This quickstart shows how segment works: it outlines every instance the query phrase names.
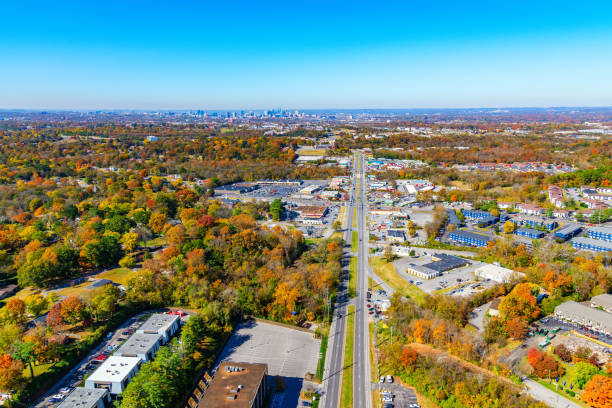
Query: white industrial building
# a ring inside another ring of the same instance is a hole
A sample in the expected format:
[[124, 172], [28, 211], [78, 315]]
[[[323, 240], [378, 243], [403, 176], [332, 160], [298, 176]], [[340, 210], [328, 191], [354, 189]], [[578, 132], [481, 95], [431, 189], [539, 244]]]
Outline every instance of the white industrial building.
[[111, 405], [111, 397], [109, 391], [101, 388], [97, 389], [89, 389], [81, 387], [77, 387], [59, 404], [57, 408], [105, 408]]
[[477, 277], [481, 279], [489, 279], [501, 283], [509, 283], [514, 276], [519, 277], [524, 275], [511, 269], [505, 268], [498, 265], [492, 264], [484, 264], [476, 269], [474, 272]]
[[85, 381], [85, 389], [104, 389], [109, 390], [110, 394], [117, 395], [122, 393], [131, 379], [135, 376], [139, 369], [141, 361], [140, 357], [121, 357], [112, 355], [108, 357]]
[[591, 299], [591, 307], [598, 308], [600, 308], [609, 313], [612, 313], [612, 295], [605, 293], [607, 294], [603, 294], [595, 296]]
[[555, 316], [564, 320], [579, 324], [587, 327], [592, 330], [608, 335], [612, 335], [612, 314], [606, 312], [595, 308], [590, 307], [574, 301], [567, 301], [557, 306], [554, 312]]
[[158, 334], [162, 336], [162, 343], [168, 342], [173, 335], [179, 328], [180, 324], [180, 316], [160, 313], [157, 313], [150, 316], [136, 332], [136, 333], [147, 334]]
[[159, 334], [135, 333], [126, 340], [114, 353], [115, 356], [126, 357], [138, 357], [144, 362], [152, 360], [159, 349], [160, 348], [162, 336]]

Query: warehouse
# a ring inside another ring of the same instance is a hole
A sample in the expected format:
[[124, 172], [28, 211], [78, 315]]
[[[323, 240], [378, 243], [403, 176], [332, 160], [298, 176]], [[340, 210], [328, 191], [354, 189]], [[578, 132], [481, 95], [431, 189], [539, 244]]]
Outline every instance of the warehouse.
[[220, 365], [197, 407], [202, 408], [214, 407], [219, 408], [229, 407], [234, 408], [263, 408], [266, 404], [267, 391], [268, 387], [267, 382], [267, 378], [268, 368], [267, 364], [244, 363], [226, 362]]
[[515, 275], [517, 278], [523, 275], [523, 274], [514, 271], [514, 270], [502, 267], [500, 265], [490, 264], [486, 264], [481, 266], [474, 271], [475, 275], [481, 279], [489, 279], [496, 282], [503, 283], [509, 283]]
[[440, 272], [436, 270], [431, 269], [424, 265], [419, 265], [411, 263], [406, 267], [406, 273], [408, 273], [418, 277], [422, 279], [427, 279], [425, 280], [433, 279], [439, 276]]
[[214, 189], [215, 193], [220, 195], [227, 194], [240, 194], [256, 190], [259, 186], [255, 183], [234, 183], [236, 184], [221, 186]]
[[471, 264], [468, 260], [458, 257], [441, 253], [431, 256], [432, 262], [422, 265], [428, 268], [440, 272], [444, 272], [464, 266]]
[[605, 252], [612, 251], [612, 242], [603, 241], [590, 238], [576, 237], [571, 240], [571, 244], [573, 248], [580, 250], [586, 250], [598, 252]]
[[612, 313], [612, 295], [605, 293], [607, 294], [603, 294], [595, 296], [591, 299], [591, 307], [598, 308], [600, 308], [609, 313]]
[[514, 234], [525, 237], [533, 239], [537, 239], [541, 238], [545, 236], [545, 233], [541, 231], [529, 228], [518, 228], [514, 233]]
[[607, 335], [612, 335], [612, 314], [593, 308], [584, 305], [574, 301], [568, 301], [557, 306], [554, 312], [555, 316], [564, 320], [579, 324], [585, 326], [590, 329]]
[[561, 241], [566, 241], [571, 238], [577, 235], [582, 231], [582, 226], [575, 224], [568, 224], [554, 232], [554, 237]]
[[449, 235], [450, 240], [464, 245], [471, 246], [484, 247], [488, 245], [488, 242], [492, 242], [492, 239], [485, 235], [463, 230], [458, 230], [456, 231], [452, 231]]
[[104, 389], [109, 390], [110, 394], [117, 395], [122, 393], [131, 379], [135, 376], [139, 369], [141, 359], [137, 357], [121, 357], [113, 355], [107, 358], [85, 381], [85, 388], [90, 389]]
[[57, 408], [104, 408], [111, 405], [111, 397], [109, 391], [106, 389], [89, 389], [81, 387], [77, 387], [69, 394]]
[[594, 227], [588, 229], [587, 232], [588, 237], [593, 239], [604, 240], [602, 241], [612, 242], [612, 228], [608, 227]]
[[137, 333], [152, 334], [158, 334], [162, 336], [162, 343], [166, 343], [179, 328], [180, 323], [180, 319], [178, 315], [165, 314], [161, 313], [157, 313], [150, 316], [145, 322], [137, 331]]
[[138, 357], [144, 362], [152, 360], [159, 349], [162, 337], [160, 334], [133, 333], [125, 343], [118, 348], [114, 355], [126, 357]]

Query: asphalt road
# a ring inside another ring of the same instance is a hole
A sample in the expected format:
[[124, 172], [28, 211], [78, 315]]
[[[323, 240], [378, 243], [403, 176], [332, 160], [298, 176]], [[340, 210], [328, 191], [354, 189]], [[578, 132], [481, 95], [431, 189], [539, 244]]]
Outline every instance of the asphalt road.
[[367, 188], [365, 177], [365, 163], [363, 155], [358, 154], [356, 163], [360, 163], [357, 176], [360, 187], [360, 194], [357, 200], [357, 225], [359, 236], [357, 271], [357, 283], [355, 317], [355, 326], [353, 366], [354, 379], [353, 390], [353, 407], [358, 408], [371, 408], [371, 382], [370, 373], [368, 317], [366, 305], [367, 301], [366, 296], [368, 284], [368, 236], [366, 230]]
[[345, 341], [346, 324], [347, 304], [349, 300], [348, 293], [348, 268], [350, 261], [350, 247], [352, 232], [353, 205], [355, 198], [354, 181], [350, 189], [349, 200], [347, 206], [347, 219], [346, 228], [344, 232], [344, 239], [346, 244], [343, 257], [343, 263], [342, 274], [338, 288], [336, 300], [329, 338], [325, 369], [323, 380], [323, 389], [325, 390], [322, 397], [321, 406], [328, 408], [336, 408], [339, 404], [341, 378], [342, 378]]

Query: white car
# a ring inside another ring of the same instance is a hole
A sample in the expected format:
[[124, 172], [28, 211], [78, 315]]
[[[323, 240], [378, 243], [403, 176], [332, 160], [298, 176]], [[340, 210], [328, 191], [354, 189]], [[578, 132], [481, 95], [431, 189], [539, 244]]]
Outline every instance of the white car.
[[381, 383], [385, 383], [385, 377], [383, 376], [381, 376], [379, 382], [379, 383], [383, 384]]
[[386, 381], [389, 383], [393, 383], [393, 377], [391, 375], [387, 375], [386, 377]]
[[393, 400], [393, 398], [391, 397], [390, 397], [387, 396], [383, 397], [382, 401], [385, 402], [392, 402]]
[[63, 389], [62, 387], [59, 391], [60, 394], [67, 394], [71, 392], [71, 388], [65, 387]]

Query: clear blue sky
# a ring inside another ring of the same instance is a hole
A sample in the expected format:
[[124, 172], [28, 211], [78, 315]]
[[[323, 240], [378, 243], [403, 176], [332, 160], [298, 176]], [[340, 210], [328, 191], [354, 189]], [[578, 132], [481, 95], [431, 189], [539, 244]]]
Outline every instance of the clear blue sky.
[[612, 1], [471, 1], [467, 0], [431, 1], [216, 1], [55, 1], [3, 2], [0, 29], [0, 108], [87, 109], [246, 109], [275, 107], [298, 108], [396, 108], [549, 106], [612, 106]]

